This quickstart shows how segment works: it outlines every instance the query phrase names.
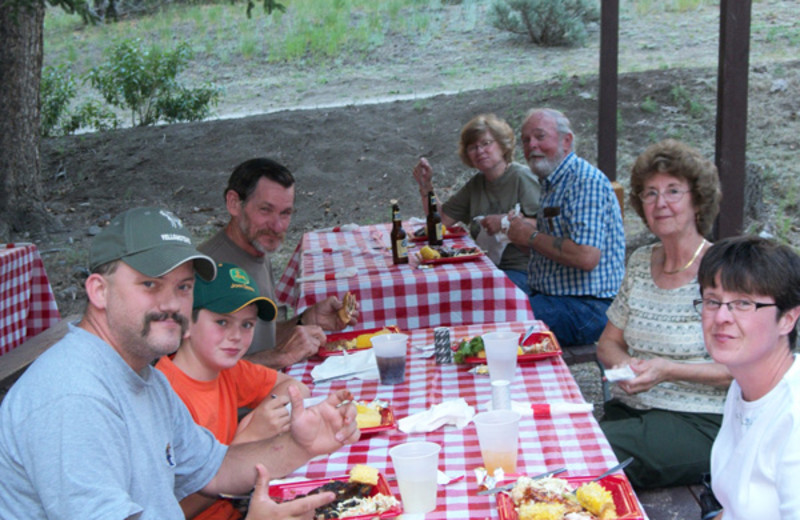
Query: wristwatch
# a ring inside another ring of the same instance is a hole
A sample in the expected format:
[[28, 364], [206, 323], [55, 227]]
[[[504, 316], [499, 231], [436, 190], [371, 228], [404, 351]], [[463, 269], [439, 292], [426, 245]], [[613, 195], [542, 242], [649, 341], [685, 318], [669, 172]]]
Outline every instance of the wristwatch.
[[528, 240], [528, 242], [531, 246], [532, 245], [534, 240], [536, 237], [540, 232], [537, 230], [535, 230], [530, 236]]

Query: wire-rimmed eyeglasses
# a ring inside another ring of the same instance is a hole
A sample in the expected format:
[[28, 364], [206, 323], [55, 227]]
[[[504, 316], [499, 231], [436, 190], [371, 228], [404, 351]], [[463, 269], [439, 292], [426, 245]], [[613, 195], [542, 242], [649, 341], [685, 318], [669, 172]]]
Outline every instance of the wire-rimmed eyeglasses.
[[489, 139], [485, 139], [481, 141], [468, 146], [466, 151], [469, 153], [474, 153], [488, 148], [495, 143], [495, 140]]
[[764, 303], [749, 301], [751, 300], [741, 299], [724, 302], [707, 298], [705, 299], [695, 299], [693, 303], [695, 310], [699, 313], [716, 313], [724, 304], [728, 309], [730, 313], [737, 314], [742, 314], [757, 310], [764, 307], [777, 306], [777, 303]]
[[689, 193], [689, 190], [683, 190], [676, 188], [668, 188], [665, 190], [660, 192], [654, 189], [649, 189], [639, 193], [638, 197], [646, 204], [654, 204], [660, 194], [667, 203], [675, 203], [681, 200], [685, 193]]

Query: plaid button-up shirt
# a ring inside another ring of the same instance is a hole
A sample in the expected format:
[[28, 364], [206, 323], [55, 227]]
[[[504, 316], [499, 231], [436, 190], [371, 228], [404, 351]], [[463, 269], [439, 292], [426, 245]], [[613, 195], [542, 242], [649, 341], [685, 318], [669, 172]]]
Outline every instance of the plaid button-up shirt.
[[529, 279], [533, 290], [547, 295], [570, 296], [591, 296], [599, 298], [614, 298], [624, 275], [625, 239], [620, 209], [616, 196], [609, 180], [602, 172], [571, 152], [562, 162], [555, 171], [542, 181], [542, 193], [537, 219], [538, 230], [551, 236], [568, 238], [580, 245], [588, 245], [599, 249], [601, 253], [599, 264], [590, 272], [563, 265], [533, 252], [529, 264]]

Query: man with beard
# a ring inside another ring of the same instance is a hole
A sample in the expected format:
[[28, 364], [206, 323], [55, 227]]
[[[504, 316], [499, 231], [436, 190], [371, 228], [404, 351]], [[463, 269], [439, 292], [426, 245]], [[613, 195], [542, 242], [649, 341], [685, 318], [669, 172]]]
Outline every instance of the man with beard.
[[[235, 168], [229, 179], [225, 192], [225, 204], [231, 218], [226, 227], [199, 246], [199, 250], [212, 257], [215, 261], [232, 263], [244, 269], [255, 281], [261, 295], [276, 301], [272, 269], [269, 253], [276, 251], [282, 244], [292, 216], [295, 193], [295, 179], [286, 167], [268, 158], [255, 158], [242, 163]], [[323, 330], [340, 330], [349, 324], [355, 324], [358, 316], [357, 310], [349, 323], [343, 323], [337, 314], [343, 303], [336, 297], [331, 297], [308, 308], [299, 316], [287, 321], [257, 322], [255, 333], [246, 359], [279, 370], [298, 362], [314, 354], [326, 340]]]
[[281, 478], [315, 456], [329, 453], [358, 439], [354, 406], [340, 406], [350, 396], [346, 390], [331, 395], [322, 403], [306, 409], [297, 387], [288, 388], [293, 408], [290, 432], [272, 439], [227, 447], [217, 441], [209, 431], [197, 425], [164, 376], [150, 365], [159, 357], [176, 350], [185, 332], [192, 306], [195, 269], [205, 279], [213, 279], [217, 271], [212, 260], [196, 251], [188, 232], [172, 213], [156, 208], [137, 208], [119, 215], [93, 240], [90, 255], [90, 274], [85, 283], [88, 301], [82, 321], [70, 326], [68, 334], [38, 358], [10, 390], [0, 406], [0, 510], [4, 518], [97, 518], [184, 519], [178, 500], [198, 491], [215, 498], [221, 493], [246, 493], [256, 485], [247, 519], [293, 518], [305, 513], [309, 519], [314, 508], [331, 501], [335, 495], [277, 504], [269, 498], [269, 474]]
[[529, 277], [532, 293], [530, 300], [534, 316], [547, 324], [563, 346], [582, 345], [596, 342], [607, 321], [606, 311], [616, 294], [624, 274], [625, 239], [619, 204], [610, 181], [601, 171], [575, 155], [573, 147], [574, 136], [568, 119], [559, 111], [544, 108], [530, 110], [522, 126], [521, 137], [524, 153], [532, 172], [539, 177], [542, 188], [536, 226], [521, 218], [512, 219], [508, 236], [515, 245], [530, 247]]

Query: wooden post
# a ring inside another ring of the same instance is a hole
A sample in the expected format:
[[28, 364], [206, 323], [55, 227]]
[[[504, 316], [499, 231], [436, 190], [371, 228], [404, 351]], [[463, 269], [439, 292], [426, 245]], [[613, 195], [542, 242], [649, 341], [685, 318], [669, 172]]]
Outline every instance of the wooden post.
[[616, 180], [617, 126], [618, 42], [619, 12], [619, 0], [602, 0], [601, 13], [600, 58], [599, 97], [598, 138], [598, 167], [612, 181]]
[[721, 0], [720, 11], [720, 32], [715, 161], [719, 171], [723, 194], [720, 213], [714, 230], [715, 239], [738, 235], [743, 232], [745, 186], [747, 130], [749, 46], [752, 1], [748, 0]]

